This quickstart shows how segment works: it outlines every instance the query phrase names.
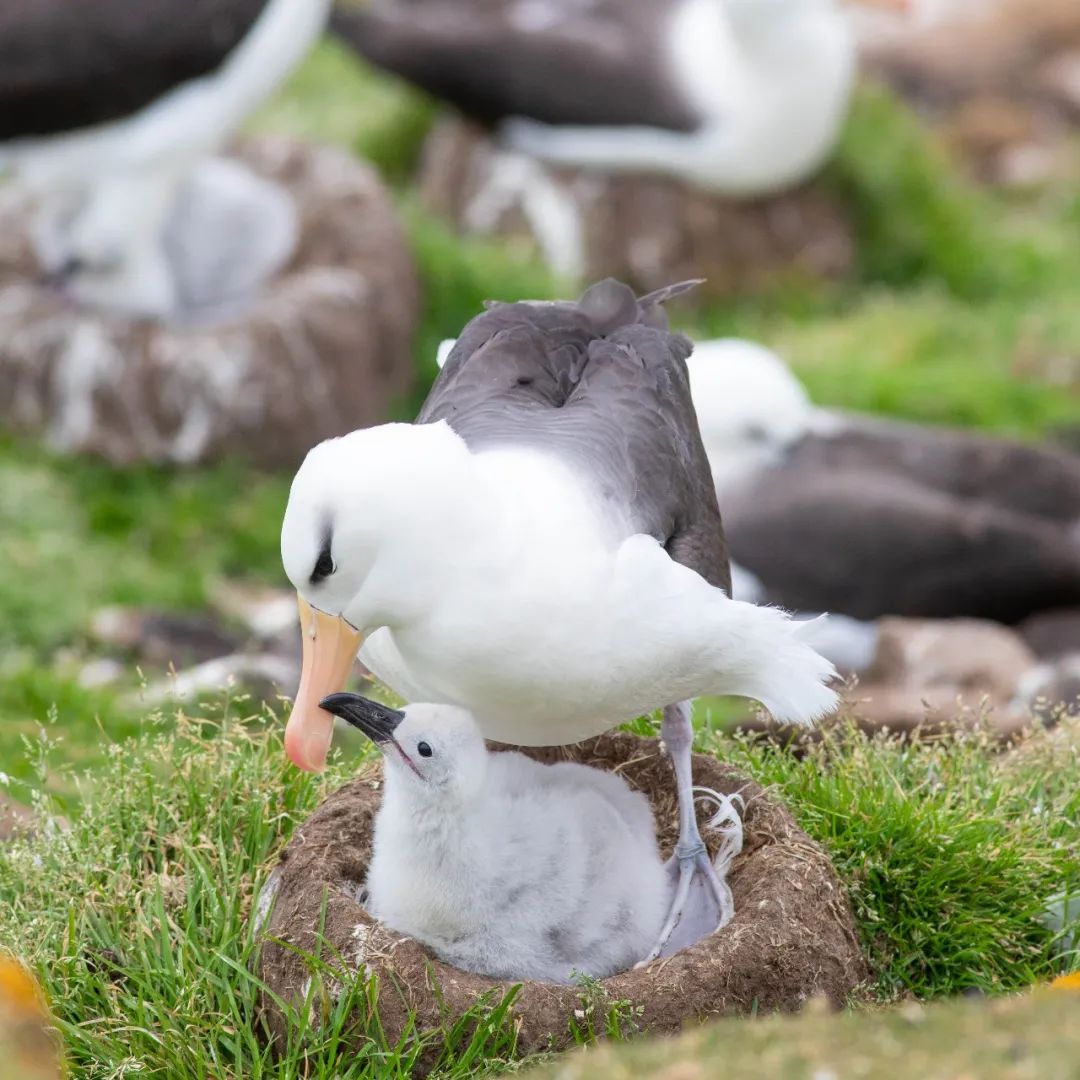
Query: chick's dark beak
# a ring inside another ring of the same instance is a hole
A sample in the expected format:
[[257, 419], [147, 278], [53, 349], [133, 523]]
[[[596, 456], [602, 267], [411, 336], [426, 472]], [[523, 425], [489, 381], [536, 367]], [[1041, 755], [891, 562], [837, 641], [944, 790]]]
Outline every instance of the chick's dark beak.
[[375, 743], [380, 746], [393, 742], [393, 733], [404, 718], [404, 713], [353, 693], [341, 692], [328, 695], [320, 703], [320, 708], [344, 720], [364, 733]]

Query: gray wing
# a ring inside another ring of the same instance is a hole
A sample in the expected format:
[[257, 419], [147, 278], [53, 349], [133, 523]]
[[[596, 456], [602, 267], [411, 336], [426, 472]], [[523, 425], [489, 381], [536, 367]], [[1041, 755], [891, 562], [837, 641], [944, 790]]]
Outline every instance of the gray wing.
[[885, 471], [777, 467], [724, 503], [725, 522], [733, 559], [763, 580], [767, 601], [798, 610], [830, 611], [864, 619], [887, 615], [934, 617], [978, 616], [1013, 624], [1035, 611], [1080, 603], [1080, 552], [1056, 525], [981, 502], [958, 499]]
[[1032, 515], [1067, 524], [1080, 520], [1080, 456], [1051, 447], [1025, 444], [979, 434], [870, 418], [852, 418], [843, 432], [832, 436], [810, 436], [795, 450], [791, 464], [826, 469], [857, 467], [890, 472], [928, 487], [967, 499], [978, 499], [1008, 511]]
[[269, 0], [0, 0], [0, 141], [74, 130], [132, 115], [177, 84], [213, 72], [250, 29]]
[[474, 450], [504, 446], [529, 446], [557, 456], [590, 481], [598, 496], [628, 531], [653, 535], [676, 560], [693, 569], [712, 584], [730, 591], [730, 575], [719, 510], [690, 394], [686, 360], [692, 347], [687, 339], [668, 330], [659, 304], [682, 286], [637, 301], [628, 287], [609, 280], [590, 289], [578, 304], [499, 304], [469, 323], [450, 354], [418, 418], [418, 422], [447, 421]]
[[668, 0], [593, 0], [589, 3], [572, 3], [567, 0], [392, 0], [357, 10], [336, 10], [330, 26], [371, 63], [402, 77], [486, 124], [516, 115], [556, 125], [645, 125], [681, 131], [695, 130], [702, 118], [673, 83], [665, 64], [664, 25], [675, 5]]

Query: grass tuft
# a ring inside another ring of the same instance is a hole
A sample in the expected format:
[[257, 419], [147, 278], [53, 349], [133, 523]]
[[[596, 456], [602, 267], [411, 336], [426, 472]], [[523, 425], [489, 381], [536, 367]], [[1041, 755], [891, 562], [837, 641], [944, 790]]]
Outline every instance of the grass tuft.
[[995, 993], [1018, 990], [1060, 972], [1064, 962], [1056, 946], [1061, 937], [1047, 924], [1047, 908], [1063, 888], [1080, 886], [1080, 792], [1074, 786], [1080, 759], [1076, 744], [1061, 746], [1048, 770], [1045, 760], [1003, 769], [985, 732], [904, 744], [838, 727], [800, 760], [747, 738], [712, 739], [709, 747], [775, 790], [795, 811], [801, 825], [826, 848], [847, 886], [882, 1001], [908, 995], [927, 998], [976, 990]]

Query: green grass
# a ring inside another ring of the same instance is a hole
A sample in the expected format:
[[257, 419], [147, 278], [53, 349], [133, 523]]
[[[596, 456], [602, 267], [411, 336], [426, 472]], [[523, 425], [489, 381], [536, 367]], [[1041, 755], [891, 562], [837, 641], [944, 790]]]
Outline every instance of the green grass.
[[268, 132], [338, 144], [374, 163], [386, 180], [405, 181], [417, 163], [422, 143], [434, 116], [434, 105], [402, 81], [384, 78], [357, 60], [347, 47], [332, 38], [320, 43], [292, 77], [286, 89], [258, 112], [248, 125], [253, 132]]
[[[421, 1050], [442, 1054], [440, 1075], [459, 1077], [501, 1068], [513, 1060], [513, 1025], [495, 1002], [487, 1003], [477, 1033], [455, 1024], [387, 1046], [370, 1015], [364, 1029], [371, 1039], [363, 1056], [348, 1055], [339, 1044], [353, 1006], [362, 1006], [372, 988], [330, 967], [325, 976], [345, 979], [346, 992], [337, 1006], [327, 1002], [322, 1028], [298, 1024], [283, 1063], [273, 1067], [257, 1035], [254, 957], [260, 941], [248, 929], [247, 916], [276, 851], [295, 827], [356, 764], [338, 754], [328, 774], [313, 778], [286, 765], [276, 716], [266, 713], [248, 722], [146, 719], [138, 736], [107, 747], [108, 767], [87, 780], [95, 795], [74, 816], [71, 832], [0, 847], [0, 942], [30, 963], [45, 986], [77, 1076], [109, 1078], [140, 1067], [146, 1076], [405, 1077]], [[839, 738], [824, 751], [803, 761], [729, 738], [706, 737], [707, 748], [753, 773], [788, 801], [800, 822], [830, 850], [845, 881], [877, 976], [875, 999], [886, 1002], [901, 994], [928, 998], [973, 987], [1014, 991], [1066, 969], [1080, 958], [1054, 954], [1054, 934], [1039, 921], [1046, 901], [1069, 879], [1079, 884], [1080, 796], [1075, 789], [1078, 746], [1032, 755], [1013, 769], [998, 768], [979, 739], [908, 746]], [[39, 781], [52, 766], [46, 741], [31, 762]]]
[[993, 993], [1020, 989], [1060, 971], [1061, 959], [1044, 921], [1049, 901], [1066, 886], [1080, 888], [1080, 753], [1075, 749], [1032, 761], [1018, 771], [1003, 771], [987, 740], [975, 735], [952, 742], [901, 744], [880, 737], [872, 739], [851, 736], [833, 731], [802, 760], [751, 741], [713, 741], [710, 746], [764, 784], [771, 785], [795, 809], [803, 827], [827, 848], [848, 889], [875, 977], [876, 994], [885, 1001], [909, 994], [928, 999], [974, 990]]
[[1080, 1048], [1080, 1025], [1076, 1024], [1077, 994], [1052, 991], [990, 1002], [952, 1002], [928, 1008], [912, 1007], [869, 1015], [826, 1015], [814, 1008], [795, 1018], [775, 1017], [754, 1021], [726, 1020], [670, 1040], [648, 1041], [572, 1054], [536, 1074], [536, 1080], [699, 1080], [722, 1075], [748, 1075], [780, 1080], [875, 1080], [886, 1077], [917, 1077], [921, 1080], [957, 1080], [962, 1077], [977, 1077], [981, 1080], [1018, 1080], [1022, 1077], [1069, 1080], [1076, 1077]]

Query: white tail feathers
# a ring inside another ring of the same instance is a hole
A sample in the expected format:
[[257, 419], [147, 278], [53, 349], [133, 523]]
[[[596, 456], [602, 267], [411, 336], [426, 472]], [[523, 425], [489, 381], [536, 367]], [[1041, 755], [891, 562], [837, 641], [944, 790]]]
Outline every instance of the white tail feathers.
[[824, 616], [807, 622], [796, 622], [779, 609], [746, 605], [753, 613], [753, 617], [744, 621], [745, 632], [741, 644], [747, 648], [746, 666], [732, 692], [757, 700], [767, 708], [775, 720], [783, 724], [810, 725], [834, 710], [840, 699], [828, 684], [838, 675], [833, 664], [814, 649], [811, 642], [823, 626]]

